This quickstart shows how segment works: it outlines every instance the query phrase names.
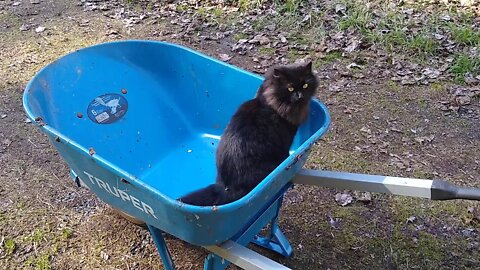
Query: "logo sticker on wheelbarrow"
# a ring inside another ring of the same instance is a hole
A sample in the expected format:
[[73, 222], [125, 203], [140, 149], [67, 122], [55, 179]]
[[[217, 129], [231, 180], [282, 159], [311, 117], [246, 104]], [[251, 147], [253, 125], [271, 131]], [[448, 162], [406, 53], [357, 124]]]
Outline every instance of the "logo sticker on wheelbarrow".
[[100, 124], [109, 124], [114, 122], [122, 118], [126, 113], [128, 109], [128, 103], [126, 99], [122, 96], [114, 93], [109, 93], [111, 94], [106, 94], [96, 97], [89, 105], [87, 110], [89, 118], [94, 122]]

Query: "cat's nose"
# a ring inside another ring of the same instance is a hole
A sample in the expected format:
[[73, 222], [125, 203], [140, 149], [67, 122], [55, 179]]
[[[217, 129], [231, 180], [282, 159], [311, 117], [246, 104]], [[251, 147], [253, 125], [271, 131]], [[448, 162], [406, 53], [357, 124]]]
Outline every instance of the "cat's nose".
[[298, 92], [298, 91], [294, 93], [295, 97], [296, 101], [297, 100], [301, 99], [303, 95], [302, 92]]

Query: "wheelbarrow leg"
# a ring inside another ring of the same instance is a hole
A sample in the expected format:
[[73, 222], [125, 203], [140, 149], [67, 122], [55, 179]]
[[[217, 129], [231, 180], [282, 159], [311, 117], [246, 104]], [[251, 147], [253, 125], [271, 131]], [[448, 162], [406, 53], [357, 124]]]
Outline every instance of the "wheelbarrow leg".
[[224, 270], [230, 263], [230, 262], [219, 256], [212, 253], [209, 253], [204, 262], [204, 270]]
[[153, 239], [157, 249], [161, 257], [163, 263], [166, 270], [174, 270], [175, 268], [169, 252], [164, 239], [160, 230], [150, 225], [147, 225], [151, 235]]
[[271, 228], [270, 236], [266, 237], [257, 236], [253, 239], [252, 243], [263, 247], [273, 251], [282, 255], [282, 256], [289, 257], [293, 254], [293, 250], [290, 244], [285, 236], [282, 232], [277, 223], [275, 222]]
[[[223, 270], [231, 263], [246, 269], [289, 269], [282, 265], [271, 260], [252, 251], [245, 247], [251, 242], [276, 252], [282, 255], [287, 256], [291, 255], [292, 250], [288, 241], [281, 232], [276, 223], [284, 192], [292, 185], [288, 184], [282, 189], [267, 209], [266, 209], [258, 216], [252, 222], [245, 230], [233, 237], [232, 240], [217, 246], [207, 246], [203, 247], [212, 252], [206, 259], [204, 265], [204, 270]], [[259, 232], [270, 222], [271, 228], [270, 234], [266, 237], [258, 237]], [[251, 240], [255, 238], [257, 236], [257, 240]]]
[[292, 256], [293, 250], [289, 242], [279, 227], [277, 221], [283, 198], [283, 194], [279, 199], [277, 203], [277, 207], [276, 214], [270, 222], [270, 229], [268, 235], [264, 237], [257, 234], [251, 242], [255, 244], [273, 251], [283, 256], [288, 257]]

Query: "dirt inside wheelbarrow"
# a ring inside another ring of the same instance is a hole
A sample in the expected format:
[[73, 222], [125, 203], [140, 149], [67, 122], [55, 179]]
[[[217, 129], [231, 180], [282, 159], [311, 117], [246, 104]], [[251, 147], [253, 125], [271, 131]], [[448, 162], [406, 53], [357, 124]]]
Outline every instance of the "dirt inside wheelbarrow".
[[[426, 178], [442, 178], [460, 185], [480, 186], [480, 113], [477, 71], [458, 61], [440, 46], [419, 63], [410, 60], [417, 43], [407, 44], [408, 51], [395, 50], [400, 45], [398, 36], [391, 44], [394, 50], [383, 54], [375, 50], [387, 43], [365, 44], [364, 40], [342, 44], [338, 40], [356, 40], [366, 24], [362, 16], [375, 22], [375, 0], [367, 9], [340, 1], [239, 1], [244, 4], [234, 6], [218, 1], [166, 1], [70, 1], [35, 0], [27, 1], [6, 1], [0, 4], [0, 269], [164, 269], [147, 231], [128, 222], [86, 190], [77, 188], [69, 179], [67, 167], [42, 135], [27, 121], [22, 108], [21, 96], [26, 83], [41, 67], [66, 53], [85, 46], [105, 41], [136, 38], [171, 41], [182, 44], [249, 70], [262, 73], [267, 65], [310, 55], [323, 82], [318, 97], [327, 104], [332, 116], [332, 127], [327, 136], [315, 146], [307, 166], [311, 168]], [[286, 194], [279, 224], [294, 248], [294, 258], [287, 259], [255, 247], [257, 251], [294, 269], [434, 269], [478, 269], [480, 265], [480, 204], [466, 201], [443, 202], [311, 187], [297, 186]], [[205, 254], [203, 250], [170, 237], [166, 239], [178, 269], [201, 269]], [[478, 42], [478, 22], [471, 19], [472, 33], [462, 29], [428, 34], [440, 39], [451, 34], [454, 45], [450, 50], [467, 55]], [[448, 8], [390, 5], [384, 7], [423, 21], [437, 8], [443, 22], [452, 22], [463, 15]], [[316, 33], [314, 28], [286, 28], [286, 21], [313, 23], [322, 11], [325, 33]], [[443, 60], [471, 72], [462, 83], [456, 76], [455, 69], [440, 69]], [[318, 14], [303, 12], [315, 2]], [[308, 40], [316, 34], [329, 38]], [[386, 63], [376, 61], [386, 55]], [[431, 47], [421, 47], [422, 53]], [[332, 22], [339, 27], [329, 27]]]

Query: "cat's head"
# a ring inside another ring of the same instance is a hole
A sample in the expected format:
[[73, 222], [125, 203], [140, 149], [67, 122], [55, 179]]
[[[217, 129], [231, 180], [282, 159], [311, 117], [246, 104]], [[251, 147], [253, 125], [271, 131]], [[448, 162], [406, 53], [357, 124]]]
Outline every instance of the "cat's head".
[[258, 94], [264, 100], [278, 112], [287, 118], [299, 118], [299, 121], [307, 116], [298, 116], [293, 114], [300, 113], [304, 114], [308, 107], [311, 98], [315, 95], [318, 84], [318, 80], [312, 70], [312, 62], [310, 61], [303, 63], [298, 63], [287, 65], [273, 67], [266, 73], [264, 84]]
[[315, 93], [318, 86], [318, 81], [312, 70], [312, 62], [311, 61], [304, 63], [299, 63], [274, 67], [270, 71], [265, 79], [270, 81], [269, 86], [269, 91], [265, 91], [264, 95], [272, 95], [277, 99], [283, 103], [291, 103], [291, 104], [308, 102]]

